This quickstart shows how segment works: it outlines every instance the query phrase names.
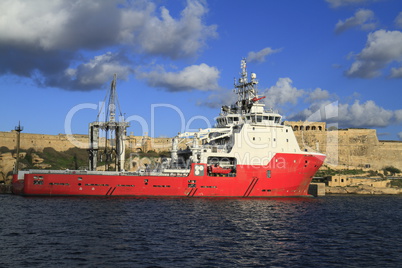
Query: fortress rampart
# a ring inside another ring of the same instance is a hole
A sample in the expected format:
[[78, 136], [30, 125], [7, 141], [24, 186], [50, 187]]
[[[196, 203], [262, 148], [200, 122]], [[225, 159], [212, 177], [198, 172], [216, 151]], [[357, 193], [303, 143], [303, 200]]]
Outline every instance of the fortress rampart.
[[341, 129], [327, 130], [325, 122], [289, 121], [283, 123], [292, 127], [301, 149], [309, 151], [315, 151], [323, 153], [327, 155], [326, 163], [339, 166], [343, 166], [346, 168], [360, 168], [381, 169], [386, 166], [393, 166], [402, 170], [402, 142], [396, 141], [379, 141], [375, 129]]
[[[83, 149], [88, 149], [88, 136], [76, 134], [69, 136], [65, 134], [51, 135], [39, 134], [21, 133], [20, 140], [20, 148], [25, 150], [32, 148], [38, 151], [42, 151], [49, 146], [57, 151], [65, 151], [69, 149], [77, 147]], [[134, 152], [142, 151], [143, 152], [153, 151], [160, 152], [170, 150], [172, 139], [170, 138], [153, 138], [146, 136], [135, 136], [131, 135], [126, 137], [126, 148]], [[14, 130], [10, 132], [0, 132], [0, 147], [6, 147], [13, 150], [16, 146], [17, 133]], [[105, 142], [105, 138], [99, 138], [99, 146], [104, 148]]]
[[[393, 166], [402, 170], [402, 142], [396, 141], [379, 141], [375, 129], [355, 129], [327, 130], [325, 122], [291, 121], [286, 121], [283, 123], [292, 127], [301, 149], [309, 151], [315, 151], [323, 153], [327, 155], [326, 163], [346, 168], [358, 168], [381, 169], [386, 166]], [[21, 149], [27, 149], [32, 148], [38, 151], [42, 151], [45, 147], [50, 147], [58, 151], [65, 151], [71, 148], [78, 147], [83, 149], [87, 149], [88, 143], [88, 135], [72, 135], [76, 143], [71, 143], [71, 138], [64, 134], [52, 135], [21, 133]], [[126, 137], [126, 147], [129, 152], [144, 152], [153, 151], [157, 152], [168, 151], [171, 149], [172, 138], [154, 138], [146, 136], [137, 136], [131, 135]], [[6, 147], [9, 149], [14, 149], [16, 145], [16, 140], [17, 134], [14, 130], [10, 132], [0, 132], [0, 147]], [[100, 137], [99, 146], [102, 147], [105, 143], [105, 139]], [[181, 149], [187, 145], [185, 141], [180, 144]]]

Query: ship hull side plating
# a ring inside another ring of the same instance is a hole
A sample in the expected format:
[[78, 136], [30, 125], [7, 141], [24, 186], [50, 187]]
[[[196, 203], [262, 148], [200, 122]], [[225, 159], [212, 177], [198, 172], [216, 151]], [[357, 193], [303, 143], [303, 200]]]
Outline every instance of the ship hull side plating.
[[[185, 176], [166, 176], [130, 175], [123, 173], [119, 175], [96, 175], [84, 174], [80, 171], [65, 173], [47, 173], [43, 171], [36, 173], [32, 171], [24, 175], [24, 187], [20, 193], [24, 195], [63, 196], [148, 196], [185, 197], [264, 197], [287, 196], [307, 196], [308, 188], [312, 178], [323, 162], [326, 156], [319, 154], [301, 154], [277, 153], [267, 165], [237, 165], [235, 175], [227, 175], [207, 174], [207, 164], [192, 164], [190, 173]], [[23, 183], [19, 180], [14, 182], [15, 185]]]

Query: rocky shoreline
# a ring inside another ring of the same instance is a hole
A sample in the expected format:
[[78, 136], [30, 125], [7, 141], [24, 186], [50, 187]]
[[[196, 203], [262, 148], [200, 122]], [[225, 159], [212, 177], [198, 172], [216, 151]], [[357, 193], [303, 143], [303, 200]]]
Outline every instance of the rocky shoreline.
[[369, 195], [389, 195], [402, 194], [402, 189], [400, 188], [378, 187], [373, 187], [365, 185], [360, 185], [362, 186], [340, 186], [330, 187], [326, 186], [325, 189], [325, 193], [328, 194], [350, 194]]
[[11, 194], [12, 192], [12, 185], [4, 184], [0, 184], [0, 194]]

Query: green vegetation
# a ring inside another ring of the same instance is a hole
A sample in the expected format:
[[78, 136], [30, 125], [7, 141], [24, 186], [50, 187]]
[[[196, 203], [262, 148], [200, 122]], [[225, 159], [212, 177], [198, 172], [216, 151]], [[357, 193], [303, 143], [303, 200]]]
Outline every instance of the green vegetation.
[[[88, 166], [88, 155], [87, 150], [83, 149], [73, 148], [63, 152], [59, 152], [49, 147], [40, 152], [35, 150], [31, 148], [27, 150], [20, 150], [20, 153], [25, 153], [25, 157], [20, 158], [20, 169], [36, 169], [39, 167], [35, 166], [34, 159], [35, 159], [34, 154], [45, 160], [40, 164], [45, 164], [52, 165], [47, 169], [78, 169], [83, 166]], [[15, 153], [15, 150], [11, 150], [5, 147], [0, 147], [0, 153], [6, 153], [8, 152]]]
[[391, 181], [391, 187], [393, 187], [402, 188], [402, 179], [393, 179], [389, 180]]
[[[143, 152], [141, 152], [131, 153], [132, 156], [138, 156], [140, 158], [145, 158], [143, 157], [151, 158], [168, 157], [170, 157], [170, 152], [166, 151], [158, 152], [160, 153], [153, 151], [149, 151], [145, 153]], [[126, 155], [126, 157], [127, 159], [130, 155], [128, 152]]]
[[385, 175], [387, 176], [388, 174], [392, 176], [393, 176], [398, 173], [401, 173], [401, 169], [400, 171], [399, 169], [392, 166], [387, 166], [383, 168], [384, 174]]
[[371, 177], [379, 177], [384, 178], [384, 174], [377, 172], [379, 171], [369, 170], [368, 172], [368, 176]]
[[361, 169], [344, 169], [340, 170], [336, 169], [332, 169], [329, 167], [326, 168], [328, 169], [321, 169], [317, 172], [315, 176], [318, 177], [323, 177], [337, 175], [356, 175], [363, 174], [366, 172]]
[[0, 153], [5, 153], [13, 151], [4, 146], [3, 146], [1, 147], [0, 148]]
[[63, 152], [59, 152], [51, 148], [46, 148], [41, 152], [35, 152], [39, 157], [44, 159], [44, 164], [50, 164], [52, 169], [78, 169], [82, 166], [88, 166], [87, 158], [88, 160], [88, 152], [84, 149], [72, 148], [68, 150]]

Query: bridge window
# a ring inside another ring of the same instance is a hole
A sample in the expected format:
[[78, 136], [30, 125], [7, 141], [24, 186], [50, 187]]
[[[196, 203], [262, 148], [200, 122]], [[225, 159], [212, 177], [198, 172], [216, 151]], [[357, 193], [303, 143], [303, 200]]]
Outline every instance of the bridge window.
[[257, 122], [262, 122], [262, 116], [257, 116]]

